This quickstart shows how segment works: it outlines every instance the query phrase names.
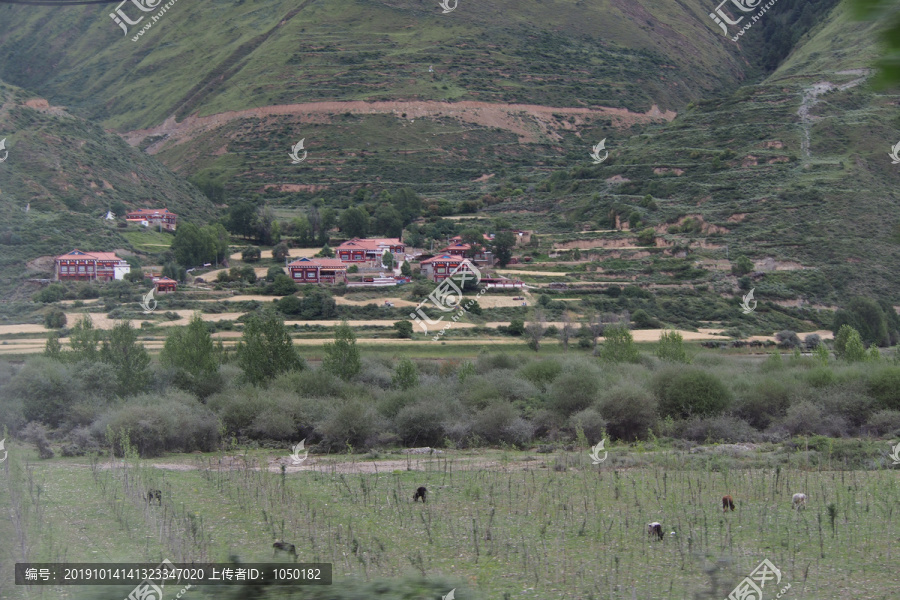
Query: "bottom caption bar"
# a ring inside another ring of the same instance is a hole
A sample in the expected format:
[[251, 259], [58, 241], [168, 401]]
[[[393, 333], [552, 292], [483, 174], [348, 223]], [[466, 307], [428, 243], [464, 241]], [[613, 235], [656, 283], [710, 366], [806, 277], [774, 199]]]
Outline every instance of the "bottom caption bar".
[[160, 563], [15, 563], [15, 585], [146, 585], [160, 588], [166, 584], [214, 585], [218, 584], [303, 585], [332, 585], [332, 563], [175, 563], [165, 560]]

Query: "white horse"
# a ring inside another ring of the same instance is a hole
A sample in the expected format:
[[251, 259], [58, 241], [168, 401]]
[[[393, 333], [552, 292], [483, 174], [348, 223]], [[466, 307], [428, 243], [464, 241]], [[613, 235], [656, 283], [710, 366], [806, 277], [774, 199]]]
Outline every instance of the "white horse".
[[807, 498], [806, 494], [802, 493], [794, 493], [792, 499], [792, 508], [798, 509], [802, 507], [805, 507], [807, 502]]

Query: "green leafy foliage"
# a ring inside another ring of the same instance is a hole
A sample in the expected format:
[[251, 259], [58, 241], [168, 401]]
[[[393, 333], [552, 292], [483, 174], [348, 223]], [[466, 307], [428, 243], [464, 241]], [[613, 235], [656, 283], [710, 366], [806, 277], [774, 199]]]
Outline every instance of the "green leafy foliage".
[[305, 363], [300, 357], [282, 320], [275, 312], [263, 311], [249, 315], [237, 351], [237, 361], [247, 381], [254, 385], [264, 385], [280, 373], [305, 369]]
[[728, 406], [733, 398], [731, 392], [718, 377], [711, 373], [700, 369], [690, 369], [688, 370], [666, 370], [659, 373], [654, 379], [652, 385], [655, 394], [659, 401], [660, 414], [677, 418], [703, 417], [721, 414]]
[[656, 356], [662, 360], [667, 361], [688, 364], [690, 360], [685, 349], [682, 335], [675, 330], [661, 332], [658, 346], [656, 350]]
[[357, 375], [361, 369], [360, 351], [356, 345], [356, 337], [351, 328], [345, 320], [335, 328], [335, 335], [334, 342], [325, 344], [324, 349], [326, 355], [323, 359], [322, 368], [343, 380], [348, 381]]
[[392, 378], [392, 385], [403, 390], [407, 390], [416, 387], [419, 383], [419, 376], [418, 369], [415, 364], [411, 360], [404, 358], [398, 363]]
[[599, 356], [604, 360], [610, 362], [628, 362], [635, 363], [639, 361], [640, 355], [637, 347], [629, 330], [623, 326], [609, 326], [604, 330], [603, 342], [599, 350]]

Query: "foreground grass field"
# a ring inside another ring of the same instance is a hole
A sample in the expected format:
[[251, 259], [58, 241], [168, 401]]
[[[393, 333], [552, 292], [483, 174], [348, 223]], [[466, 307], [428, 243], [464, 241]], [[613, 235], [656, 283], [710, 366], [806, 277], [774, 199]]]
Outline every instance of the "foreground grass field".
[[[296, 544], [300, 561], [333, 562], [335, 582], [415, 574], [453, 583], [459, 599], [474, 598], [723, 598], [766, 557], [783, 572], [781, 584], [766, 586], [766, 599], [790, 582], [787, 598], [893, 598], [900, 589], [896, 569], [898, 526], [892, 515], [900, 509], [900, 481], [894, 469], [838, 471], [825, 452], [787, 451], [775, 445], [699, 447], [686, 452], [649, 446], [609, 447], [609, 459], [592, 466], [588, 452], [446, 451], [434, 455], [312, 456], [300, 467], [292, 466], [288, 449], [169, 456], [157, 460], [61, 459], [38, 461], [29, 448], [14, 445], [0, 472], [0, 508], [13, 519], [1, 522], [0, 596], [4, 598], [124, 598], [129, 590], [116, 587], [23, 588], [12, 585], [12, 564], [17, 561], [227, 561], [231, 555], [250, 562], [270, 561], [272, 540], [282, 538]], [[667, 537], [661, 542], [649, 542], [645, 526], [652, 521], [661, 522]], [[163, 505], [148, 507], [143, 495], [149, 487], [163, 490]], [[799, 491], [810, 496], [807, 510], [791, 510], [791, 495]], [[429, 487], [429, 503], [412, 503], [412, 492], [419, 484]], [[221, 590], [195, 586], [189, 597], [221, 597]], [[732, 494], [737, 505], [734, 513], [721, 514], [721, 495]]]

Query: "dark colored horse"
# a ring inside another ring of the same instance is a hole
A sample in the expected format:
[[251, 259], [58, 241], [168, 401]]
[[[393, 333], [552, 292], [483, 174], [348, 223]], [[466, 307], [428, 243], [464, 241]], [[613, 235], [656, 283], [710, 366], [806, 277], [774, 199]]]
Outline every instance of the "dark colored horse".
[[413, 497], [414, 501], [418, 501], [419, 498], [421, 498], [424, 504], [426, 502], [426, 498], [427, 490], [423, 485], [422, 487], [418, 487]]
[[154, 498], [158, 503], [158, 505], [161, 505], [161, 500], [162, 494], [160, 490], [156, 489], [150, 489], [147, 494], [148, 504], [151, 504]]
[[272, 544], [274, 549], [273, 558], [276, 556], [279, 551], [281, 551], [293, 556], [296, 561], [297, 555], [295, 545], [290, 543], [284, 542], [276, 542]]

